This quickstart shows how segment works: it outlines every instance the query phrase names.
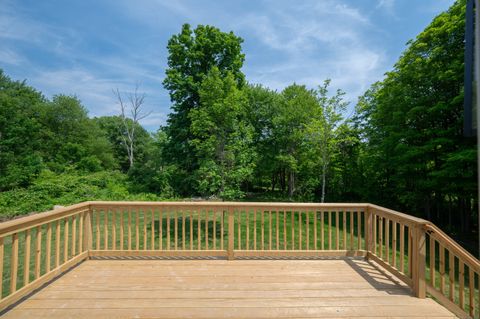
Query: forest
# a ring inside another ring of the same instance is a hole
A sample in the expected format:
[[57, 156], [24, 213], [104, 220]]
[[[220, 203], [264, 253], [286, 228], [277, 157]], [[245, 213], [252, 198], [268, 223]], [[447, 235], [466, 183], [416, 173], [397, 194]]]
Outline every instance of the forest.
[[[332, 89], [328, 78], [314, 89], [295, 82], [280, 91], [249, 82], [242, 70], [246, 57], [242, 50], [242, 39], [231, 32], [224, 32], [213, 26], [201, 25], [194, 28], [186, 24], [168, 42], [168, 65], [163, 83], [171, 98], [171, 112], [165, 125], [153, 133], [143, 128], [138, 120], [120, 112], [118, 116], [89, 117], [87, 110], [78, 97], [59, 94], [48, 98], [24, 81], [16, 81], [0, 70], [0, 217], [4, 219], [87, 200], [172, 200], [197, 199], [220, 200], [345, 202], [370, 202], [428, 219], [436, 223], [475, 254], [478, 205], [476, 175], [476, 139], [463, 135], [463, 103], [465, 0], [458, 0], [446, 11], [437, 16], [425, 30], [412, 40], [391, 70], [369, 88], [352, 107], [346, 100], [344, 91]], [[352, 116], [348, 111], [349, 107], [355, 109]]]

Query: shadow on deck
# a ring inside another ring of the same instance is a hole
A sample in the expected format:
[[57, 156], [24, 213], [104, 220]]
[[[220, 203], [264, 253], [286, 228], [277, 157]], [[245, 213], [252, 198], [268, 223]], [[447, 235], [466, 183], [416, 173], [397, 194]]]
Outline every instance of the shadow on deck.
[[409, 287], [377, 264], [363, 259], [343, 258], [324, 260], [99, 260], [88, 260], [17, 304], [4, 314], [4, 318], [241, 318], [384, 318], [388, 317], [403, 318], [455, 318], [453, 314], [430, 298], [422, 299], [414, 297]]

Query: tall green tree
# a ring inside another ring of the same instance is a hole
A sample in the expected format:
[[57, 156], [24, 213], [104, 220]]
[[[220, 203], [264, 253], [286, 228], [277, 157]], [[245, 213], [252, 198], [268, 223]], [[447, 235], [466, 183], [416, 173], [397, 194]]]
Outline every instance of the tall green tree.
[[[194, 184], [191, 173], [199, 167], [191, 141], [192, 137], [190, 110], [200, 107], [200, 88], [207, 75], [213, 67], [217, 67], [222, 77], [231, 74], [237, 86], [241, 87], [244, 82], [244, 76], [241, 70], [244, 60], [244, 55], [241, 50], [242, 39], [232, 33], [225, 33], [214, 27], [199, 25], [194, 30], [186, 23], [179, 34], [172, 36], [167, 45], [169, 55], [164, 86], [169, 92], [172, 103], [172, 111], [169, 115], [166, 130], [168, 138], [166, 151], [171, 162], [177, 164], [179, 177], [184, 187]], [[183, 191], [188, 192], [188, 188]]]
[[376, 176], [379, 188], [378, 194], [385, 194], [384, 198], [380, 198], [386, 205], [418, 214], [443, 224], [452, 225], [457, 220], [463, 230], [468, 229], [478, 203], [476, 197], [476, 148], [474, 139], [464, 137], [462, 133], [463, 113], [463, 79], [465, 0], [458, 0], [445, 12], [436, 17], [429, 26], [412, 41], [391, 72], [387, 73], [386, 78], [373, 87], [362, 100], [358, 108], [360, 120], [366, 122], [367, 126], [365, 134], [369, 148], [371, 164], [382, 175]]
[[238, 198], [244, 196], [241, 187], [242, 183], [251, 179], [254, 167], [254, 150], [252, 144], [253, 128], [247, 120], [245, 106], [247, 101], [243, 92], [237, 86], [234, 75], [230, 72], [223, 76], [217, 67], [213, 67], [199, 89], [200, 101], [200, 107], [191, 110], [189, 115], [192, 123], [191, 129], [193, 136], [191, 143], [195, 150], [199, 163], [199, 167], [195, 175], [198, 185], [198, 189], [204, 196], [214, 194], [226, 199]]
[[46, 100], [41, 93], [30, 87], [26, 83], [12, 80], [0, 69], [0, 191], [28, 185], [44, 166], [40, 149], [43, 141], [39, 138], [42, 128], [39, 118]]
[[339, 150], [340, 140], [337, 130], [343, 119], [343, 113], [346, 109], [348, 103], [343, 100], [344, 92], [338, 90], [334, 96], [328, 97], [328, 87], [331, 80], [326, 80], [323, 85], [318, 88], [317, 92], [317, 98], [320, 109], [319, 116], [313, 117], [310, 122], [306, 125], [307, 142], [311, 150], [318, 160], [320, 171], [321, 194], [320, 201], [325, 203], [325, 198], [327, 179], [327, 173], [333, 160], [335, 153]]

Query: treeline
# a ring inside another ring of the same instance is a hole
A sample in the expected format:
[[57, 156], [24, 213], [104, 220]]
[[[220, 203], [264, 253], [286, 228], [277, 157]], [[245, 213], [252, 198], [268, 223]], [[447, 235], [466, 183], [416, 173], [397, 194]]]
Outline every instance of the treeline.
[[90, 118], [78, 98], [59, 95], [49, 100], [23, 82], [12, 81], [2, 73], [0, 79], [0, 191], [29, 187], [46, 171], [57, 174], [72, 172], [83, 174], [110, 171], [123, 176], [120, 183], [129, 193], [158, 198], [182, 198], [194, 196], [227, 200], [290, 200], [338, 202], [372, 202], [427, 218], [450, 228], [450, 233], [462, 233], [472, 237], [476, 215], [476, 140], [462, 135], [464, 26], [465, 0], [458, 0], [448, 11], [441, 14], [414, 40], [410, 41], [407, 48], [393, 68], [382, 81], [375, 83], [359, 100], [353, 116], [346, 118], [347, 103], [341, 90], [331, 91], [329, 79], [314, 89], [294, 83], [281, 91], [275, 91], [258, 84], [250, 84], [241, 70], [246, 56], [242, 52], [242, 39], [231, 32], [226, 33], [212, 26], [199, 26], [194, 29], [187, 25], [168, 42], [168, 66], [163, 84], [170, 94], [172, 107], [167, 123], [152, 135], [131, 119], [128, 125], [136, 127], [134, 165], [130, 165], [124, 139], [127, 134], [121, 116]]

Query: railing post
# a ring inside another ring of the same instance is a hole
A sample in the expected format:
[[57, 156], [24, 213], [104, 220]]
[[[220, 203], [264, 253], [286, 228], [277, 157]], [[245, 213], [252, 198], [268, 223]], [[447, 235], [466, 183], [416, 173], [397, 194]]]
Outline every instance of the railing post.
[[228, 252], [227, 250], [228, 256], [228, 260], [233, 260], [234, 258], [234, 209], [233, 207], [229, 207], [228, 212], [228, 230], [227, 234], [228, 242]]
[[426, 298], [425, 266], [426, 268], [426, 238], [425, 231], [422, 224], [415, 226], [414, 230], [412, 248], [412, 268], [413, 290], [416, 297], [421, 298]]
[[84, 246], [86, 251], [88, 251], [92, 250], [92, 240], [93, 236], [92, 227], [92, 222], [93, 210], [91, 206], [89, 206], [89, 210], [88, 211], [85, 215], [84, 228]]
[[373, 215], [371, 211], [369, 206], [368, 205], [365, 211], [365, 248], [367, 252], [366, 259], [368, 259], [368, 253], [372, 253], [373, 255], [373, 240], [372, 242], [373, 234]]

